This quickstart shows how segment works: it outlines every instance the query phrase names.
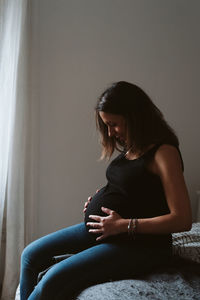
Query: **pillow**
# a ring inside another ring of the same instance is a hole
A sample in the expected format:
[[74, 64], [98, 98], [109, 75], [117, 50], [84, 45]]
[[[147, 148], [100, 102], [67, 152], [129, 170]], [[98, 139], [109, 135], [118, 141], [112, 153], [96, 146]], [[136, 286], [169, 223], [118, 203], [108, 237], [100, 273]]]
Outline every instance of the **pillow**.
[[190, 231], [183, 232], [177, 233], [173, 233], [172, 236], [173, 250], [173, 254], [189, 260], [191, 260], [195, 262], [200, 263], [200, 222], [198, 223], [193, 223], [192, 228]]

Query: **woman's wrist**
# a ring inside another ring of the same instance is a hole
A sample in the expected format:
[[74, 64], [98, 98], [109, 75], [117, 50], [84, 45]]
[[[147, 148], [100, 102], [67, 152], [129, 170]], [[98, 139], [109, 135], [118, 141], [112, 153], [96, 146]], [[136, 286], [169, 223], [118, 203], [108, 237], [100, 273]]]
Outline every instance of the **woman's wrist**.
[[136, 218], [132, 219], [125, 219], [121, 218], [119, 221], [119, 229], [120, 233], [127, 233], [131, 234], [131, 233], [133, 234], [137, 232], [138, 226], [138, 220]]
[[128, 224], [129, 226], [130, 219], [126, 219], [122, 218], [119, 220], [119, 227], [120, 233], [127, 233], [128, 231]]
[[133, 219], [132, 217], [129, 221], [128, 228], [128, 235], [134, 237], [135, 237], [136, 233], [137, 233], [138, 225], [138, 219], [136, 218]]

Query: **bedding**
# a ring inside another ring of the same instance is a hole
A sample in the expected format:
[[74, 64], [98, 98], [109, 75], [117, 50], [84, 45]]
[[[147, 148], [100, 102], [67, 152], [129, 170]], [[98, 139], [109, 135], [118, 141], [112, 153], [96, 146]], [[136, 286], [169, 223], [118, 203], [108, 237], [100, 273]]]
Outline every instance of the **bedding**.
[[[173, 251], [174, 255], [170, 264], [165, 268], [158, 269], [153, 272], [140, 277], [121, 280], [111, 281], [94, 285], [87, 288], [82, 291], [77, 291], [77, 295], [75, 295], [74, 300], [123, 300], [169, 300], [179, 299], [180, 300], [200, 300], [200, 223], [194, 223], [191, 230], [188, 232], [177, 233], [173, 234]], [[15, 300], [20, 300], [19, 287], [17, 288]], [[58, 256], [60, 257], [54, 257], [55, 262], [67, 257]], [[69, 257], [71, 254], [67, 254]], [[40, 279], [42, 278], [42, 273]]]
[[174, 233], [172, 236], [173, 244], [173, 250], [174, 254], [184, 258], [187, 259], [191, 260], [195, 262], [200, 263], [200, 223], [193, 223], [192, 228], [190, 231], [178, 233]]
[[158, 270], [155, 272], [146, 276], [135, 279], [129, 279], [110, 282], [102, 283], [88, 288], [84, 290], [77, 295], [76, 300], [94, 300], [92, 299], [101, 300], [134, 300], [176, 300], [174, 299], [183, 300], [200, 300], [200, 265], [196, 266], [187, 265], [187, 263], [183, 264], [185, 265], [173, 267], [172, 266], [164, 270], [162, 269]]

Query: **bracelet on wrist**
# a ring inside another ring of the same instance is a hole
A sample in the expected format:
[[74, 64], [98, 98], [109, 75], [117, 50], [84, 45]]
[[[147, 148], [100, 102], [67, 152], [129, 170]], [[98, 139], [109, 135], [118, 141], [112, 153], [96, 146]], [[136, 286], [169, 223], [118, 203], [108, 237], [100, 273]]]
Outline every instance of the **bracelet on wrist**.
[[137, 232], [138, 219], [136, 218], [133, 219], [132, 217], [129, 221], [128, 226], [128, 235], [134, 237], [134, 239]]

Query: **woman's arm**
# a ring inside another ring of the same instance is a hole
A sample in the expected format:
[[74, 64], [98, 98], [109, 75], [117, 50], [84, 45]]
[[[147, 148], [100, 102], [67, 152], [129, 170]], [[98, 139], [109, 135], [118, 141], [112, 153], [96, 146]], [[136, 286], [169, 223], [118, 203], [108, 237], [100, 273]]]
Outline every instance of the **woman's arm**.
[[[160, 177], [165, 193], [166, 198], [170, 212], [169, 214], [164, 215], [151, 218], [138, 219], [137, 232], [141, 234], [165, 234], [170, 233], [190, 230], [192, 225], [192, 216], [190, 202], [182, 170], [182, 166], [180, 156], [177, 149], [173, 146], [167, 145], [162, 145], [155, 154], [153, 163], [151, 164], [152, 172], [156, 174]], [[123, 219], [115, 212], [109, 209], [102, 208], [109, 215], [108, 217], [92, 216], [91, 217], [100, 223], [93, 225], [97, 229], [91, 229], [91, 232], [97, 233], [98, 232], [102, 232], [103, 236], [97, 239], [102, 239], [106, 236], [123, 232], [127, 232], [128, 224], [130, 219]], [[96, 223], [90, 223], [91, 226]]]
[[152, 218], [138, 220], [138, 233], [150, 233], [157, 234], [177, 232], [190, 230], [192, 225], [192, 216], [190, 202], [187, 189], [184, 178], [182, 170], [182, 166], [180, 156], [177, 149], [173, 146], [169, 145], [162, 145], [158, 150], [155, 155], [153, 164], [152, 169], [160, 178], [164, 189], [166, 198], [170, 212], [169, 214]]

